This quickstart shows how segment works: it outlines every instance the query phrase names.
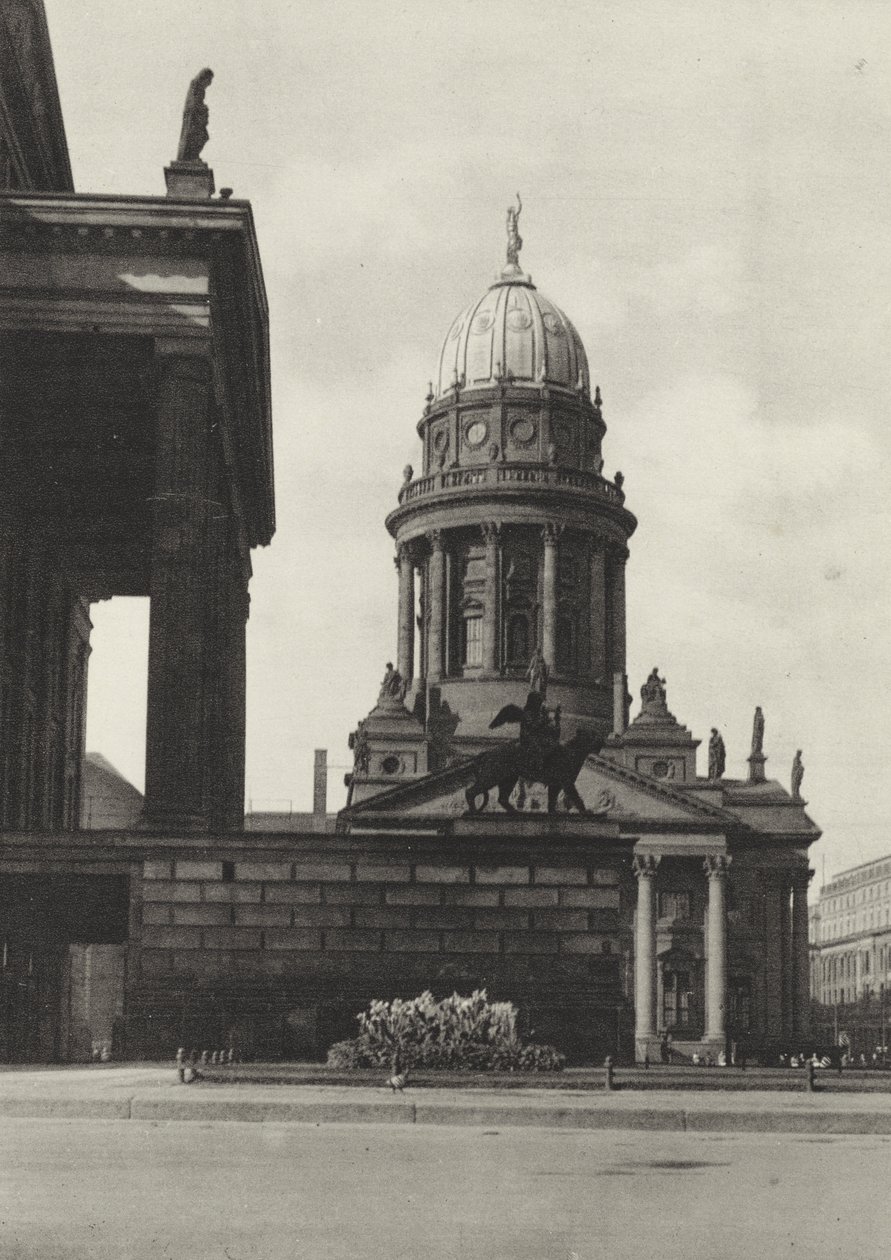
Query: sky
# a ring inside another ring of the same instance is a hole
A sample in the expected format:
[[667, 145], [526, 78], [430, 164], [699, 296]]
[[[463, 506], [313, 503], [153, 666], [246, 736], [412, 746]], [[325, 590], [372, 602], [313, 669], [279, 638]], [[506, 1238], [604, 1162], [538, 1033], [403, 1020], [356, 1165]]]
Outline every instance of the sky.
[[[628, 505], [639, 519], [628, 569], [629, 678], [634, 698], [654, 663], [667, 679], [670, 708], [704, 743], [713, 724], [724, 733], [730, 777], [745, 777], [754, 706], [765, 709], [767, 772], [787, 785], [794, 750], [804, 749], [804, 795], [825, 836], [811, 851], [818, 878], [891, 851], [888, 781], [891, 619], [888, 397], [891, 330], [891, 12], [884, 0], [742, 0], [737, 3], [415, 0], [410, 6], [371, 0], [133, 1], [45, 0], [76, 186], [81, 192], [162, 194], [190, 78], [210, 65], [210, 141], [203, 153], [217, 180], [253, 202], [270, 305], [278, 533], [269, 548], [255, 552], [249, 627], [247, 793], [253, 808], [310, 808], [314, 748], [329, 749], [329, 808], [342, 805], [348, 734], [374, 704], [385, 662], [395, 654], [397, 585], [384, 515], [394, 507], [404, 465], [421, 463], [415, 428], [443, 338], [455, 314], [484, 291], [503, 262], [505, 207], [522, 192], [523, 266], [578, 327], [604, 398], [606, 474], [623, 470]], [[117, 600], [95, 607], [87, 742], [143, 786], [147, 603]]]

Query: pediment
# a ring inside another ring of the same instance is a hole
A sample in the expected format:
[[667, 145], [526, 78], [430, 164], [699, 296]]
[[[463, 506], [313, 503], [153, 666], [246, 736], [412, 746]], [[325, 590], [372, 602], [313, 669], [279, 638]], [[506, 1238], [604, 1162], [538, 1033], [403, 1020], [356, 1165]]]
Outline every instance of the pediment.
[[[725, 824], [733, 820], [725, 812], [631, 770], [596, 756], [589, 756], [575, 781], [590, 816], [633, 826], [638, 823], [673, 825]], [[474, 769], [479, 758], [471, 759], [380, 793], [342, 811], [340, 818], [344, 823], [382, 817], [405, 819], [451, 819], [470, 816], [465, 792], [474, 779]], [[546, 789], [535, 783], [526, 787], [526, 797], [521, 813], [526, 817], [544, 814], [547, 809]], [[491, 791], [480, 814], [504, 816], [495, 791]], [[511, 801], [518, 806], [516, 789]], [[562, 801], [558, 812], [565, 814]]]

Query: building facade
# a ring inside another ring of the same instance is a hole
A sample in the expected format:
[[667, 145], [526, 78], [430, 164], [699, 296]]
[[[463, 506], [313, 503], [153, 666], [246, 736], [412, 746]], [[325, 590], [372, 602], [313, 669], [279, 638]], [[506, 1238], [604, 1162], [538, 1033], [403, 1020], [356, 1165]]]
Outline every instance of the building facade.
[[811, 994], [814, 1001], [826, 1007], [847, 1005], [880, 996], [891, 981], [891, 856], [845, 870], [820, 889], [819, 897], [812, 909], [810, 925]]

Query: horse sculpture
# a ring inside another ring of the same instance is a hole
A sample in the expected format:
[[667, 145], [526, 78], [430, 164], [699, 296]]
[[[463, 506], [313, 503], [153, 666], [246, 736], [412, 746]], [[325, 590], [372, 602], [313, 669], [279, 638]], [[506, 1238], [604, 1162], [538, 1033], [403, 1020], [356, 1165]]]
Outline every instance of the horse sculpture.
[[590, 733], [577, 732], [566, 744], [560, 744], [537, 693], [530, 693], [524, 710], [514, 705], [505, 706], [490, 724], [490, 728], [512, 723], [520, 723], [520, 738], [482, 754], [474, 763], [474, 779], [465, 792], [469, 813], [475, 814], [485, 810], [491, 789], [498, 788], [498, 804], [507, 812], [518, 812], [509, 800], [520, 779], [542, 783], [548, 790], [548, 813], [555, 813], [561, 790], [567, 803], [581, 813], [588, 812], [574, 784], [587, 756], [599, 750], [600, 741]]

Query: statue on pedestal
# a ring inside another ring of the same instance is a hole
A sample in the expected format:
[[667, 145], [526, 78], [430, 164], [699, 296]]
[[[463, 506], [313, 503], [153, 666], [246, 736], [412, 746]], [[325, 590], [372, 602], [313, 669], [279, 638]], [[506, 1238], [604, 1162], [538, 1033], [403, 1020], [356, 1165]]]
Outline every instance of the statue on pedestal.
[[213, 71], [206, 67], [194, 78], [189, 87], [184, 107], [182, 127], [177, 154], [177, 162], [193, 162], [200, 161], [200, 154], [209, 137], [208, 128], [209, 111], [205, 101], [205, 92], [213, 79]]
[[720, 780], [724, 772], [726, 761], [726, 752], [724, 742], [716, 727], [711, 729], [708, 751], [708, 779]]
[[667, 712], [666, 688], [665, 679], [659, 676], [658, 668], [654, 667], [641, 689], [642, 712], [648, 713], [663, 714]]
[[763, 751], [764, 725], [764, 716], [761, 707], [757, 706], [754, 714], [751, 753], [752, 756], [760, 756]]
[[387, 662], [384, 675], [379, 692], [378, 703], [389, 704], [396, 702], [401, 704], [404, 700], [407, 688], [406, 683], [399, 671], [394, 668], [392, 662]]
[[517, 193], [517, 207], [508, 207], [507, 214], [507, 235], [508, 239], [507, 252], [507, 263], [518, 267], [518, 256], [523, 244], [518, 229], [518, 220], [522, 209], [522, 205], [519, 193]]

